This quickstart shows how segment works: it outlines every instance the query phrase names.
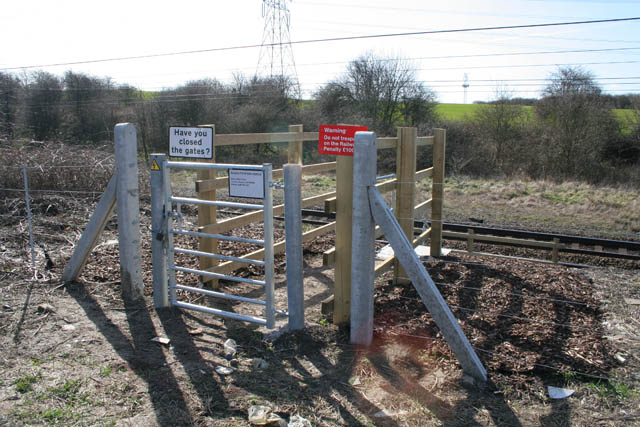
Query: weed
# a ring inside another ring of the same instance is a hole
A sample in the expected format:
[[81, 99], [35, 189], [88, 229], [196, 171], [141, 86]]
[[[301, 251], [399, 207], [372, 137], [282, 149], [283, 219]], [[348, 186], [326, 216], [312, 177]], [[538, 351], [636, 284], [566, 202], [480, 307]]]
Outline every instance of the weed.
[[66, 380], [62, 386], [54, 387], [47, 390], [54, 396], [60, 399], [68, 401], [70, 403], [83, 399], [79, 392], [82, 385], [82, 382], [79, 380]]
[[41, 415], [42, 418], [51, 424], [57, 424], [62, 421], [70, 417], [69, 409], [63, 409], [57, 408], [55, 409], [46, 409]]
[[101, 370], [99, 375], [104, 378], [105, 377], [109, 376], [112, 372], [112, 371], [111, 367], [107, 366], [108, 367], [105, 367]]
[[610, 400], [625, 400], [635, 396], [639, 393], [628, 385], [621, 383], [609, 381], [598, 381], [587, 384], [587, 388], [592, 391], [598, 396], [603, 399]]
[[321, 318], [318, 322], [321, 326], [327, 327], [330, 326], [330, 322], [325, 318]]
[[16, 391], [20, 393], [24, 393], [28, 392], [32, 390], [32, 385], [38, 381], [38, 376], [28, 375], [17, 379], [14, 383], [16, 387]]

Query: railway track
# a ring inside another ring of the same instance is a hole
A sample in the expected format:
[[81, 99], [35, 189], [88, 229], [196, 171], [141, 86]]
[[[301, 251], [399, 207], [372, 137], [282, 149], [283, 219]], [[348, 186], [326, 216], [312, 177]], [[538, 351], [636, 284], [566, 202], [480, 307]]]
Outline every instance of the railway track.
[[[531, 249], [548, 249], [570, 254], [640, 261], [640, 242], [597, 238], [563, 234], [550, 233], [462, 224], [448, 223], [444, 222], [443, 227], [443, 238], [451, 240], [490, 244], [494, 245], [526, 248]], [[320, 210], [302, 209], [303, 216], [323, 218], [327, 220], [335, 219], [335, 214]], [[416, 220], [413, 225], [418, 229], [422, 230], [430, 227], [430, 222]], [[311, 223], [320, 224], [325, 223], [317, 220], [306, 220]]]
[[[640, 261], [640, 241], [633, 241], [597, 238], [572, 235], [490, 227], [475, 225], [450, 223], [444, 222], [443, 227], [443, 238], [446, 240], [463, 241], [467, 242], [467, 249], [473, 251], [474, 244], [485, 244], [538, 250], [545, 249], [552, 251], [553, 257], [556, 261], [558, 253], [636, 261]], [[335, 219], [335, 213], [328, 213], [323, 210], [307, 209], [302, 209], [303, 223], [320, 226], [325, 225]], [[414, 220], [416, 231], [426, 230], [431, 225], [429, 221]], [[242, 213], [224, 209], [221, 213], [237, 215]], [[274, 216], [275, 220], [284, 220], [284, 217]]]

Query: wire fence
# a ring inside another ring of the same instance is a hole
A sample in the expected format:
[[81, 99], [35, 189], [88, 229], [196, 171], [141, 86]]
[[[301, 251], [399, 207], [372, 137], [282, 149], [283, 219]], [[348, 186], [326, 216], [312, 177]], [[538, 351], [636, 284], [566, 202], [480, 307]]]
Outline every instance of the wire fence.
[[[95, 163], [88, 165], [52, 165], [48, 164], [13, 166], [0, 165], [0, 173], [12, 175], [14, 183], [22, 178], [22, 188], [15, 186], [0, 187], [0, 200], [4, 206], [0, 216], [5, 226], [10, 222], [15, 227], [11, 230], [3, 230], [4, 237], [25, 242], [25, 253], [32, 275], [38, 274], [37, 252], [40, 245], [39, 239], [62, 239], [73, 245], [73, 239], [50, 232], [53, 227], [68, 227], [77, 232], [85, 225], [82, 221], [75, 222], [59, 212], [48, 212], [47, 209], [56, 209], [51, 202], [50, 197], [59, 198], [65, 196], [86, 198], [90, 207], [102, 192], [98, 188], [82, 190], [46, 187], [48, 181], [39, 176], [33, 178], [31, 174], [41, 174], [56, 171], [78, 170], [83, 172], [83, 176], [90, 175], [95, 169]], [[455, 283], [439, 280], [435, 284], [442, 290], [466, 291], [481, 294], [483, 298], [492, 297], [512, 300], [516, 299], [530, 301], [534, 304], [541, 303], [549, 303], [553, 305], [602, 311], [607, 307], [590, 301], [544, 295], [504, 289], [487, 289], [472, 282]], [[511, 320], [532, 325], [532, 331], [536, 325], [566, 330], [577, 333], [588, 331], [593, 328], [557, 321], [542, 320], [512, 313], [497, 313], [478, 307], [473, 307], [463, 304], [448, 303], [460, 321], [462, 314], [471, 315], [475, 314]], [[527, 361], [528, 364], [543, 369], [597, 379], [608, 380], [606, 375], [558, 366], [552, 364]], [[491, 348], [473, 346], [480, 353], [508, 360], [522, 362], [522, 358], [506, 354]], [[443, 338], [415, 334], [389, 329], [385, 333], [419, 339], [443, 342]], [[376, 290], [377, 295], [398, 298], [417, 304], [423, 304], [419, 298], [380, 291]], [[437, 260], [444, 265], [455, 264], [463, 264], [472, 268], [493, 266], [478, 262], [459, 262]], [[49, 256], [45, 253], [44, 260], [50, 261]], [[110, 172], [106, 166], [100, 170]], [[38, 211], [34, 211], [34, 206], [40, 207]], [[38, 184], [34, 189], [33, 182]]]

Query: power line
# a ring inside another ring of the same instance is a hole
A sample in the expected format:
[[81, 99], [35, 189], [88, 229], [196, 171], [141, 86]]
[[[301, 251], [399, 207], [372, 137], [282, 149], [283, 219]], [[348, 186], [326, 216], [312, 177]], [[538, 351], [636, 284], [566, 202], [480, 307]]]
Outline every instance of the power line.
[[[621, 18], [594, 20], [572, 21], [536, 24], [531, 24], [504, 26], [482, 27], [406, 32], [355, 36], [339, 37], [293, 41], [289, 42], [292, 44], [306, 44], [382, 38], [414, 36], [453, 33], [460, 33], [484, 31], [496, 31], [501, 30], [535, 28], [565, 26], [620, 22], [639, 21], [640, 17], [630, 17], [628, 18]], [[266, 47], [277, 47], [279, 43], [269, 43], [267, 44], [255, 44], [185, 51], [111, 58], [79, 61], [39, 65], [32, 65], [3, 68], [0, 71], [21, 70], [59, 66], [77, 65], [93, 63], [99, 63], [153, 58], [202, 53], [206, 53], [236, 50]]]

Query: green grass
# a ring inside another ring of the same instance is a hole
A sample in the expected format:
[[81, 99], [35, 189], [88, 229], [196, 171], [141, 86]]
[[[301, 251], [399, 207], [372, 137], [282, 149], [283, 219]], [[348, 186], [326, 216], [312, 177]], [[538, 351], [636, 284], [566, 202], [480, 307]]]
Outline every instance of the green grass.
[[612, 400], [625, 400], [637, 396], [638, 392], [629, 385], [612, 381], [600, 381], [596, 382], [593, 382], [587, 385], [587, 388], [603, 399], [611, 401]]
[[[451, 104], [443, 103], [436, 105], [435, 111], [442, 119], [454, 121], [470, 121], [478, 110], [482, 108], [483, 104]], [[640, 116], [636, 114], [633, 110], [625, 109], [615, 109], [612, 111], [622, 126], [624, 132], [631, 132], [640, 119]], [[524, 106], [525, 113], [527, 112], [529, 120], [533, 119], [533, 107], [529, 106]]]
[[437, 104], [435, 110], [438, 115], [442, 118], [447, 120], [458, 121], [467, 121], [471, 119], [475, 113], [482, 105], [476, 104]]
[[27, 375], [17, 379], [14, 383], [16, 388], [16, 391], [20, 393], [26, 393], [32, 390], [32, 385], [38, 381], [38, 377], [31, 375]]

